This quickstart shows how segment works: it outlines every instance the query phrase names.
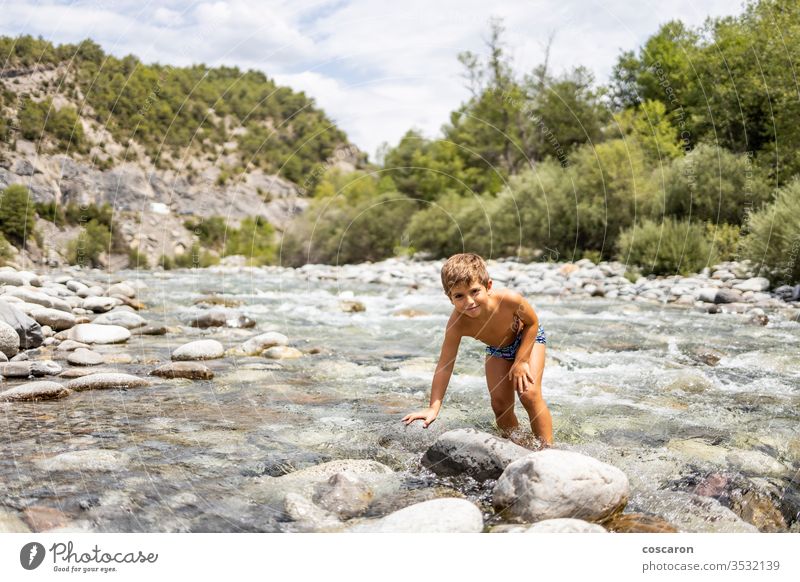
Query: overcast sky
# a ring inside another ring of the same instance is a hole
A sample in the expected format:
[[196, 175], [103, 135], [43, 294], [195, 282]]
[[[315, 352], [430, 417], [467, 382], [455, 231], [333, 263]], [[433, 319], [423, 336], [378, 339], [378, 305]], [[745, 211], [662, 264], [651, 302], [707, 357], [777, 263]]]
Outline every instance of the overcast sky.
[[230, 65], [261, 70], [281, 83], [306, 92], [345, 130], [352, 141], [373, 158], [377, 148], [384, 141], [394, 145], [408, 128], [416, 127], [433, 138], [449, 115], [467, 96], [456, 55], [463, 50], [482, 52], [491, 15], [505, 19], [507, 47], [519, 71], [528, 71], [541, 61], [547, 36], [555, 34], [551, 52], [551, 68], [559, 72], [581, 64], [592, 70], [600, 83], [606, 81], [620, 51], [638, 48], [662, 23], [675, 18], [696, 26], [708, 17], [741, 13], [740, 0], [483, 0], [233, 0], [209, 2], [131, 0], [107, 1], [0, 1], [0, 35], [34, 34], [60, 44], [90, 37], [113, 55], [135, 54], [147, 63]]

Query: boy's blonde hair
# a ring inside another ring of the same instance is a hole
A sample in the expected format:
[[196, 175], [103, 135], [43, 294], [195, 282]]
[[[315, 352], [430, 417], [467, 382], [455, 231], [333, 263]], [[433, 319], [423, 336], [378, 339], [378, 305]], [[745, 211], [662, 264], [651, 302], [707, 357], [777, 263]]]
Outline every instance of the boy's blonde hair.
[[489, 281], [489, 277], [485, 262], [479, 255], [471, 253], [462, 253], [451, 256], [444, 264], [441, 270], [441, 278], [442, 284], [445, 294], [449, 296], [453, 287], [463, 284], [468, 285], [474, 282], [478, 282], [487, 287]]

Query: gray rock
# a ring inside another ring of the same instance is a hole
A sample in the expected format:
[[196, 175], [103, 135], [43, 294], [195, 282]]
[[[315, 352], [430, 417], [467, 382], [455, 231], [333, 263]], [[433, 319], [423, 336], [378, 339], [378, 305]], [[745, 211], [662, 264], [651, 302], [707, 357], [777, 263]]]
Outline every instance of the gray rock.
[[68, 452], [49, 458], [36, 461], [35, 464], [44, 471], [80, 471], [107, 472], [124, 470], [130, 460], [124, 452], [102, 449], [91, 449], [85, 450]]
[[41, 331], [41, 326], [33, 319], [28, 316], [16, 307], [3, 300], [0, 300], [0, 320], [10, 325], [14, 328], [19, 338], [19, 345], [21, 349], [29, 349], [39, 347], [43, 342], [44, 338]]
[[30, 528], [20, 518], [14, 511], [14, 513], [0, 509], [0, 534], [7, 533], [30, 533]]
[[182, 378], [196, 380], [201, 380], [213, 379], [214, 375], [213, 371], [206, 366], [197, 362], [187, 361], [178, 361], [166, 364], [152, 371], [150, 375], [166, 378]]
[[595, 521], [599, 521], [624, 508], [629, 496], [629, 484], [627, 476], [617, 468], [576, 452], [548, 449], [532, 453], [510, 464], [502, 474], [494, 489], [493, 504], [496, 510], [503, 513], [510, 521], [535, 522], [550, 519], [568, 517]]
[[734, 289], [744, 292], [748, 291], [759, 292], [767, 291], [770, 287], [770, 282], [767, 278], [761, 277], [753, 277], [755, 278], [750, 278], [741, 283], [734, 285], [733, 288]]
[[131, 337], [131, 332], [127, 329], [123, 327], [114, 325], [102, 325], [90, 323], [86, 323], [77, 325], [65, 332], [59, 332], [67, 335], [64, 339], [71, 339], [78, 342], [89, 344], [108, 344], [121, 343], [126, 341]]
[[102, 325], [115, 325], [123, 327], [129, 330], [145, 326], [147, 322], [143, 317], [133, 312], [125, 310], [118, 310], [114, 310], [97, 316], [91, 323]]
[[0, 393], [0, 401], [33, 401], [59, 399], [68, 396], [71, 392], [69, 389], [55, 382], [43, 381], [37, 381], [19, 385], [4, 391]]
[[384, 518], [371, 522], [362, 523], [348, 530], [355, 533], [480, 533], [483, 529], [483, 521], [480, 509], [471, 502], [464, 499], [454, 498], [442, 498], [415, 504], [390, 514]]
[[14, 356], [18, 353], [20, 346], [20, 338], [15, 329], [7, 323], [0, 321], [0, 350], [6, 357], [10, 358]]
[[78, 348], [67, 355], [67, 360], [70, 364], [82, 366], [94, 366], [103, 363], [103, 357], [98, 353], [86, 348]]
[[700, 301], [707, 303], [715, 303], [715, 299], [717, 294], [718, 289], [715, 287], [706, 287], [699, 289], [696, 293], [696, 298]]
[[248, 328], [255, 327], [255, 321], [248, 317], [237, 312], [226, 311], [219, 309], [204, 312], [193, 317], [189, 320], [189, 324], [193, 327], [197, 327], [203, 329], [213, 327]]
[[108, 296], [120, 295], [130, 298], [134, 298], [136, 295], [136, 291], [134, 287], [126, 283], [123, 282], [112, 285], [108, 290], [107, 293]]
[[57, 351], [71, 351], [80, 348], [90, 348], [89, 344], [86, 344], [81, 342], [77, 342], [73, 340], [63, 340], [56, 348]]
[[298, 523], [302, 529], [313, 531], [323, 531], [333, 529], [337, 529], [341, 526], [341, 522], [331, 513], [319, 507], [306, 497], [290, 491], [286, 496], [284, 500], [284, 511], [291, 519]]
[[0, 375], [9, 378], [29, 378], [32, 374], [31, 365], [31, 361], [17, 361], [0, 365]]
[[171, 359], [176, 361], [199, 360], [204, 360], [222, 358], [224, 355], [224, 346], [217, 340], [200, 340], [187, 343], [177, 348], [172, 352]]
[[146, 325], [146, 326], [138, 328], [131, 330], [132, 335], [147, 336], [151, 336], [166, 335], [167, 331], [166, 327], [160, 326]]
[[356, 476], [347, 472], [342, 472], [331, 476], [328, 481], [317, 486], [313, 499], [316, 505], [341, 518], [347, 519], [359, 516], [365, 513], [374, 497], [374, 493], [371, 487]]
[[422, 457], [422, 465], [440, 476], [450, 476], [466, 473], [479, 482], [499, 478], [508, 465], [532, 452], [505, 439], [501, 439], [485, 433], [469, 428], [448, 431], [440, 436]]
[[304, 355], [298, 349], [286, 346], [275, 346], [265, 350], [262, 355], [267, 358], [272, 359], [295, 359], [300, 358]]
[[284, 335], [276, 332], [268, 332], [249, 339], [242, 344], [239, 351], [246, 355], [259, 355], [265, 350], [277, 346], [286, 346], [288, 342], [288, 338]]
[[43, 326], [48, 326], [56, 331], [61, 331], [73, 327], [76, 323], [74, 315], [65, 311], [43, 307], [39, 307], [30, 311], [29, 315], [38, 323]]
[[729, 509], [721, 505], [716, 499], [680, 491], [648, 491], [637, 494], [636, 504], [640, 507], [646, 507], [648, 512], [666, 520], [675, 526], [680, 532], [695, 533], [758, 533], [757, 527], [744, 521]]
[[534, 524], [526, 530], [526, 533], [607, 533], [606, 529], [600, 525], [582, 520], [569, 518], [554, 519], [544, 520]]
[[116, 298], [97, 296], [92, 296], [85, 299], [82, 304], [82, 308], [97, 313], [103, 313], [109, 311], [123, 302]]
[[717, 304], [724, 304], [737, 303], [742, 301], [741, 292], [731, 289], [719, 289], [715, 297], [714, 302]]
[[70, 389], [75, 391], [79, 391], [101, 389], [122, 389], [151, 386], [151, 382], [149, 380], [137, 377], [132, 375], [120, 373], [94, 373], [89, 375], [84, 376], [69, 381], [66, 386]]
[[31, 369], [31, 374], [35, 376], [56, 375], [60, 374], [63, 368], [57, 363], [51, 360], [30, 361]]
[[71, 313], [71, 307], [67, 302], [59, 298], [37, 290], [30, 289], [26, 287], [21, 287], [5, 286], [4, 289], [6, 295], [19, 298], [26, 302], [40, 305], [44, 307], [55, 309]]

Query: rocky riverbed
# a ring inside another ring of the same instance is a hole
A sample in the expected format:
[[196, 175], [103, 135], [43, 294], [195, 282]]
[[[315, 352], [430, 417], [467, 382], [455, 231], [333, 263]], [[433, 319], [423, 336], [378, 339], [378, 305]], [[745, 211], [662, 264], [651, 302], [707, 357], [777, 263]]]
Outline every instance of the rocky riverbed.
[[490, 262], [490, 272], [497, 283], [523, 292], [532, 301], [549, 336], [544, 392], [554, 414], [556, 449], [537, 451], [496, 437], [482, 370], [482, 346], [465, 340], [441, 416], [429, 429], [399, 423], [403, 414], [425, 404], [449, 306], [437, 284], [439, 263], [392, 260], [372, 265], [210, 269], [189, 271], [104, 273], [77, 270], [43, 274], [0, 268], [0, 413], [5, 428], [0, 443], [0, 531], [797, 531], [800, 506], [800, 376], [797, 366], [799, 288], [773, 287], [745, 264], [725, 264], [693, 277], [627, 280], [623, 264], [530, 264]]

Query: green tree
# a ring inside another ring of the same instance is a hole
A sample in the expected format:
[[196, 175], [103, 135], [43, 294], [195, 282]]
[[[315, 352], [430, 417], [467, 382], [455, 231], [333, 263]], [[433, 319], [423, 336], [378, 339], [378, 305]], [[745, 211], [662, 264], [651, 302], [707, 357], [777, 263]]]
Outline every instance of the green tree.
[[28, 237], [32, 234], [35, 222], [35, 210], [26, 187], [17, 183], [9, 186], [0, 193], [0, 231], [8, 240], [17, 245], [23, 245]]
[[639, 266], [644, 274], [669, 275], [686, 275], [698, 272], [708, 264], [713, 255], [713, 248], [705, 236], [705, 229], [702, 223], [692, 223], [669, 218], [660, 223], [647, 219], [624, 230], [619, 237], [618, 246], [618, 260], [626, 264]]
[[102, 253], [111, 251], [111, 233], [107, 227], [96, 220], [92, 219], [86, 224], [77, 237], [68, 243], [67, 252], [67, 258], [70, 264], [86, 267], [97, 267], [101, 266], [100, 258]]

